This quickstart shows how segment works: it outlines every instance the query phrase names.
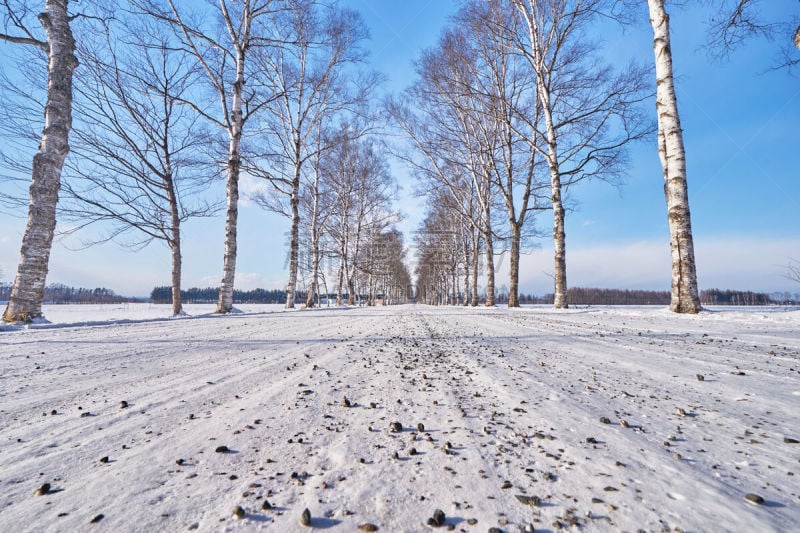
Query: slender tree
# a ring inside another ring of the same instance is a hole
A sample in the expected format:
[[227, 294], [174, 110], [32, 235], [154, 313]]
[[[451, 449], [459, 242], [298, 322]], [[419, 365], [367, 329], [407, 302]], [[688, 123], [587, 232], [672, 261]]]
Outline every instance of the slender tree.
[[154, 240], [163, 242], [170, 248], [172, 259], [172, 302], [174, 315], [182, 314], [181, 289], [181, 224], [191, 217], [212, 216], [215, 207], [196, 195], [206, 190], [215, 169], [214, 162], [207, 155], [208, 140], [198, 123], [199, 115], [182, 103], [199, 77], [190, 56], [178, 53], [172, 38], [157, 25], [130, 16], [117, 23], [118, 18], [97, 29], [98, 39], [85, 38], [78, 50], [83, 69], [76, 76], [76, 119], [73, 131], [73, 158], [67, 162], [61, 211], [73, 224], [73, 232], [95, 223], [103, 223], [101, 234], [88, 240], [88, 245], [114, 240], [135, 249], [145, 246]]
[[663, 169], [670, 235], [670, 244], [672, 259], [671, 310], [678, 313], [698, 313], [701, 309], [697, 282], [686, 173], [686, 159], [673, 76], [669, 21], [669, 17], [665, 9], [665, 0], [648, 0], [651, 24], [653, 29], [656, 76], [656, 107], [658, 122], [658, 149]]
[[595, 177], [612, 179], [625, 171], [626, 145], [647, 135], [651, 131], [639, 109], [640, 103], [647, 97], [644, 69], [632, 65], [618, 74], [596, 57], [596, 46], [586, 38], [585, 31], [596, 20], [605, 0], [510, 0], [522, 20], [522, 31], [512, 30], [511, 39], [518, 51], [527, 58], [535, 80], [542, 121], [532, 122], [545, 141], [545, 145], [533, 144], [547, 163], [550, 176], [554, 250], [554, 304], [556, 308], [567, 308], [566, 234], [564, 197], [569, 187], [580, 181]]
[[[190, 9], [174, 0], [150, 0], [130, 0], [132, 4], [145, 13], [169, 24], [177, 30], [183, 41], [183, 46], [198, 62], [220, 104], [218, 112], [213, 114], [191, 100], [185, 102], [227, 134], [228, 140], [226, 163], [226, 211], [223, 271], [216, 313], [228, 313], [232, 311], [237, 252], [237, 233], [239, 194], [239, 181], [242, 163], [241, 147], [245, 125], [274, 95], [273, 88], [258, 85], [252, 74], [248, 57], [253, 48], [264, 46], [279, 46], [283, 44], [266, 30], [267, 21], [287, 9], [283, 0], [220, 0], [217, 5], [209, 4], [205, 19], [213, 23], [204, 25], [194, 22], [190, 17]], [[216, 25], [221, 25], [223, 31], [218, 33]]]
[[310, 183], [315, 181], [307, 165], [326, 147], [319, 143], [327, 138], [318, 132], [342, 115], [355, 110], [362, 105], [377, 81], [375, 77], [357, 79], [348, 69], [362, 62], [365, 56], [361, 44], [368, 34], [358, 12], [333, 5], [326, 5], [316, 0], [291, 0], [291, 9], [274, 19], [272, 33], [289, 45], [262, 49], [254, 56], [260, 64], [259, 71], [269, 85], [276, 87], [279, 96], [267, 107], [262, 123], [263, 141], [267, 151], [260, 159], [267, 161], [260, 165], [257, 159], [247, 170], [254, 175], [268, 179], [273, 186], [275, 195], [271, 198], [256, 198], [259, 204], [288, 216], [291, 220], [290, 239], [289, 276], [286, 292], [286, 308], [294, 307], [298, 272], [301, 186], [304, 178]]
[[3, 320], [9, 322], [28, 321], [42, 317], [42, 304], [51, 248], [56, 224], [56, 210], [62, 170], [69, 148], [68, 139], [72, 121], [72, 85], [73, 73], [78, 64], [75, 54], [75, 43], [70, 24], [71, 18], [68, 12], [68, 0], [46, 0], [44, 10], [37, 16], [45, 32], [45, 39], [38, 38], [26, 24], [25, 16], [29, 13], [23, 4], [13, 5], [8, 1], [3, 2], [6, 19], [6, 31], [0, 34], [0, 39], [9, 42], [37, 46], [48, 55], [48, 83], [43, 132], [38, 151], [33, 159], [28, 220], [21, 247], [21, 258], [8, 304], [3, 314]]

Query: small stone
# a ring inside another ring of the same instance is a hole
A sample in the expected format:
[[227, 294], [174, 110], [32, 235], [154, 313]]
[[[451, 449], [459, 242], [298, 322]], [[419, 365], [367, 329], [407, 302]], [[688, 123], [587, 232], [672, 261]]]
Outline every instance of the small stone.
[[682, 455], [680, 453], [676, 453], [672, 456], [677, 460], [681, 460], [682, 459]]
[[503, 533], [503, 531], [499, 528], [495, 527], [491, 527], [490, 529], [489, 527], [488, 533]]
[[696, 379], [699, 381], [704, 381], [704, 375], [700, 374], [696, 374]]
[[416, 448], [412, 447], [411, 449], [410, 447], [409, 454], [410, 456], [414, 456], [418, 454]]
[[509, 481], [507, 480], [506, 479], [501, 487], [501, 489], [509, 489], [513, 487], [513, 484]]
[[629, 428], [629, 425], [627, 421], [625, 420], [620, 420], [620, 426], [623, 428]]
[[97, 523], [101, 521], [104, 517], [104, 514], [98, 514], [90, 520], [90, 523]]
[[129, 406], [128, 402], [124, 400], [123, 399], [120, 403], [120, 408], [123, 409], [128, 408]]
[[51, 484], [49, 483], [44, 483], [35, 491], [37, 495], [45, 495], [50, 493], [51, 488]]
[[432, 518], [430, 518], [428, 523], [436, 527], [440, 527], [444, 525], [446, 518], [445, 513], [440, 509], [436, 509], [433, 514]]
[[606, 486], [604, 489], [604, 491], [609, 492], [614, 492], [618, 491], [618, 489], [612, 486]]
[[417, 426], [418, 431], [421, 433], [423, 433], [425, 430], [424, 426], [422, 423], [418, 423]]
[[242, 507], [238, 505], [233, 509], [233, 516], [238, 519], [242, 519], [245, 518], [246, 514], [245, 510]]
[[474, 518], [469, 518], [471, 519], [467, 519], [467, 523], [470, 525], [474, 525], [478, 523], [478, 520]]
[[797, 439], [792, 438], [788, 437], [784, 437], [784, 443], [793, 444], [795, 444], [800, 443]]
[[601, 417], [600, 420], [601, 423], [606, 424], [610, 424], [611, 422], [609, 418], [605, 417]]
[[365, 523], [358, 526], [358, 529], [362, 531], [369, 532], [374, 532], [378, 531], [379, 527], [371, 523]]
[[538, 506], [541, 501], [538, 496], [534, 496], [522, 495], [519, 494], [514, 496], [518, 501], [524, 505], [534, 506]]
[[227, 446], [223, 445], [222, 446], [218, 446], [215, 450], [216, 453], [228, 453], [231, 451], [230, 450]]
[[300, 524], [306, 527], [310, 527], [311, 525], [311, 514], [308, 508], [306, 508], [302, 513], [299, 520]]
[[176, 464], [179, 466], [182, 466], [184, 463], [185, 462], [184, 459], [180, 458], [176, 460]]
[[105, 456], [100, 458], [99, 462], [104, 464], [109, 462], [109, 457], [107, 456]]
[[351, 407], [351, 403], [349, 399], [345, 396], [342, 401], [341, 405], [343, 406], [341, 407], [347, 407], [347, 408]]
[[262, 504], [262, 510], [271, 510], [272, 508], [272, 506], [270, 502], [269, 502], [266, 498]]
[[54, 415], [53, 416], [58, 414], [57, 410], [53, 409], [50, 413], [50, 415]]
[[749, 493], [745, 495], [745, 500], [750, 503], [756, 505], [763, 505], [765, 501], [764, 498], [756, 494], [753, 493]]
[[593, 437], [588, 437], [586, 440], [587, 443], [592, 444], [596, 444], [599, 442]]
[[390, 425], [390, 431], [394, 433], [397, 433], [402, 432], [403, 428], [401, 423], [399, 422], [392, 422]]
[[374, 402], [370, 402], [370, 408], [375, 409], [377, 408], [377, 404]]
[[399, 456], [398, 452], [394, 452], [392, 456], [393, 459], [395, 460], [399, 460]]

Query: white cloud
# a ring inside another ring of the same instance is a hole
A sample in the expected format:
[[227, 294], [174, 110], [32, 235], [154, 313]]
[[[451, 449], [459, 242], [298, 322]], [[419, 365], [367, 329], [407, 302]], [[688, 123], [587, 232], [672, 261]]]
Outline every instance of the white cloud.
[[249, 207], [256, 205], [252, 198], [259, 194], [270, 194], [270, 186], [265, 180], [252, 177], [250, 174], [243, 173], [239, 180], [240, 205]]

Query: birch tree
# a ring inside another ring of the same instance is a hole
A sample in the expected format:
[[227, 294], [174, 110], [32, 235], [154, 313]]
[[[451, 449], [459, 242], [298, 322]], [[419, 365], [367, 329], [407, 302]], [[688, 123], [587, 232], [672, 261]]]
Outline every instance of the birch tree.
[[512, 33], [515, 46], [528, 59], [534, 78], [543, 121], [531, 124], [538, 128], [546, 144], [540, 148], [538, 143], [533, 144], [547, 163], [550, 176], [554, 250], [554, 304], [556, 308], [567, 308], [566, 236], [564, 196], [572, 185], [591, 178], [613, 179], [624, 171], [626, 159], [625, 147], [630, 142], [644, 138], [651, 131], [638, 106], [647, 96], [643, 68], [632, 65], [617, 74], [596, 57], [597, 46], [586, 38], [585, 31], [596, 19], [599, 11], [604, 5], [603, 0], [510, 0], [523, 22], [524, 31]]
[[260, 71], [270, 85], [276, 87], [279, 95], [268, 108], [262, 124], [263, 139], [268, 151], [264, 156], [266, 160], [263, 170], [256, 164], [247, 169], [253, 174], [268, 179], [273, 186], [277, 197], [259, 203], [287, 215], [291, 219], [290, 240], [289, 275], [286, 292], [286, 308], [294, 308], [298, 269], [301, 183], [307, 172], [308, 163], [324, 148], [315, 142], [324, 138], [319, 131], [342, 114], [362, 105], [378, 79], [370, 77], [356, 81], [354, 72], [346, 72], [349, 68], [363, 61], [365, 54], [360, 45], [367, 35], [364, 24], [357, 12], [312, 0], [291, 0], [291, 9], [274, 19], [272, 32], [289, 45], [261, 50], [256, 56], [261, 66]]
[[183, 49], [193, 56], [206, 76], [210, 87], [221, 105], [217, 113], [212, 113], [191, 101], [184, 102], [227, 134], [228, 142], [226, 161], [226, 205], [223, 271], [216, 313], [228, 313], [232, 311], [237, 252], [237, 231], [239, 196], [239, 181], [242, 163], [241, 147], [245, 125], [274, 95], [272, 88], [258, 85], [251, 71], [249, 53], [254, 47], [277, 46], [283, 44], [264, 30], [268, 19], [287, 9], [283, 0], [219, 0], [218, 4], [208, 4], [208, 11], [204, 12], [206, 24], [194, 21], [189, 7], [174, 0], [130, 0], [132, 4], [145, 13], [173, 26], [181, 37]]
[[38, 151], [34, 156], [32, 165], [28, 219], [22, 242], [19, 266], [6, 309], [2, 315], [5, 322], [26, 322], [42, 317], [42, 305], [51, 249], [56, 223], [56, 212], [62, 169], [69, 150], [68, 140], [72, 121], [72, 85], [73, 73], [78, 64], [68, 10], [68, 0], [46, 0], [44, 10], [37, 16], [44, 31], [44, 40], [29, 26], [27, 18], [30, 12], [26, 5], [5, 0], [3, 4], [6, 20], [4, 31], [0, 35], [1, 40], [13, 43], [36, 46], [46, 53], [48, 62], [47, 71], [48, 82], [43, 131]]
[[60, 211], [74, 224], [72, 233], [97, 223], [103, 228], [97, 236], [85, 240], [89, 245], [113, 240], [138, 250], [154, 240], [164, 242], [170, 248], [172, 263], [172, 303], [174, 315], [182, 314], [181, 289], [181, 224], [190, 218], [214, 215], [215, 207], [196, 195], [205, 191], [215, 172], [214, 162], [208, 156], [208, 139], [198, 124], [199, 115], [181, 102], [187, 99], [199, 76], [191, 58], [176, 51], [176, 45], [163, 29], [147, 21], [128, 17], [119, 23], [112, 21], [98, 29], [96, 39], [86, 38], [78, 49], [83, 67], [76, 77], [76, 120], [73, 132], [73, 158], [68, 162], [64, 180], [64, 200]]
[[697, 282], [686, 172], [686, 158], [674, 84], [670, 38], [669, 17], [665, 9], [665, 0], [647, 0], [654, 39], [653, 43], [656, 72], [656, 108], [658, 123], [658, 150], [663, 170], [668, 216], [672, 262], [671, 300], [670, 309], [678, 313], [698, 313], [701, 309]]

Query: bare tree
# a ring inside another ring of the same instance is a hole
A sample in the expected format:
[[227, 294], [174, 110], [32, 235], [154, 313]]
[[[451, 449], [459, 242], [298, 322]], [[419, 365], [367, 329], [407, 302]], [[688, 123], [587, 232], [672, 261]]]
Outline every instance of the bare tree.
[[172, 303], [174, 315], [182, 314], [181, 289], [181, 224], [189, 218], [214, 215], [214, 206], [195, 196], [206, 189], [215, 170], [214, 162], [207, 155], [208, 138], [198, 125], [199, 115], [181, 102], [187, 99], [198, 74], [189, 56], [178, 53], [168, 34], [154, 24], [128, 17], [98, 28], [99, 38], [92, 42], [88, 37], [78, 50], [84, 69], [76, 77], [76, 120], [73, 132], [73, 151], [77, 158], [68, 161], [64, 182], [65, 203], [60, 210], [74, 223], [73, 232], [95, 223], [103, 223], [100, 235], [89, 240], [88, 245], [114, 240], [136, 250], [155, 240], [163, 242], [170, 248], [172, 257]]
[[[219, 100], [220, 110], [212, 114], [191, 100], [185, 102], [213, 124], [222, 129], [227, 135], [225, 250], [217, 313], [230, 313], [233, 308], [233, 293], [237, 253], [237, 231], [239, 192], [239, 180], [242, 162], [240, 148], [246, 123], [274, 96], [272, 88], [252, 83], [245, 89], [247, 83], [258, 81], [250, 72], [248, 54], [254, 47], [282, 45], [267, 32], [265, 20], [276, 16], [287, 8], [282, 0], [219, 0], [218, 5], [209, 4], [209, 9], [213, 15], [205, 17], [206, 25], [191, 21], [189, 7], [180, 7], [172, 0], [143, 0], [129, 0], [141, 11], [173, 26], [182, 38], [184, 49], [194, 57], [206, 75], [211, 88]], [[223, 31], [217, 31], [220, 24]]]
[[685, 151], [674, 85], [670, 39], [669, 18], [665, 8], [665, 0], [648, 0], [651, 24], [653, 29], [657, 95], [656, 106], [658, 121], [658, 147], [664, 175], [672, 258], [671, 310], [678, 313], [698, 313], [701, 309], [697, 282], [687, 184]]
[[[273, 33], [288, 45], [260, 50], [256, 57], [261, 66], [260, 72], [268, 84], [277, 88], [279, 95], [269, 107], [262, 121], [263, 143], [268, 150], [247, 167], [250, 173], [268, 179], [273, 186], [275, 194], [272, 198], [256, 197], [259, 204], [288, 216], [291, 220], [289, 272], [286, 295], [286, 308], [294, 307], [298, 270], [301, 183], [307, 173], [307, 163], [326, 148], [317, 143], [326, 137], [319, 134], [320, 129], [363, 104], [378, 78], [372, 77], [357, 80], [347, 69], [361, 62], [366, 54], [359, 45], [368, 36], [364, 24], [357, 12], [314, 0], [291, 0], [291, 9], [274, 19]], [[258, 159], [267, 160], [260, 165]]]
[[[779, 11], [780, 20], [765, 18], [762, 7], [766, 3], [761, 0], [713, 0], [712, 9], [715, 14], [711, 19], [710, 30], [708, 36], [709, 50], [718, 55], [725, 56], [751, 37], [758, 36], [774, 39], [783, 44], [782, 49], [783, 56], [777, 67], [794, 67], [800, 64], [800, 57], [797, 53], [800, 49], [800, 9], [792, 16], [785, 10]], [[788, 4], [788, 0], [781, 0], [784, 4]]]
[[21, 248], [21, 258], [9, 301], [3, 315], [3, 320], [8, 322], [29, 321], [42, 316], [42, 304], [51, 248], [56, 224], [56, 209], [62, 169], [69, 150], [68, 140], [72, 119], [72, 83], [73, 73], [78, 64], [75, 54], [75, 43], [70, 25], [71, 18], [68, 12], [68, 0], [46, 0], [44, 10], [37, 16], [45, 32], [44, 40], [36, 36], [28, 24], [29, 11], [25, 4], [4, 0], [5, 29], [0, 36], [3, 41], [36, 46], [44, 50], [48, 59], [48, 84], [43, 131], [38, 151], [33, 159], [28, 220]]
[[517, 49], [526, 56], [534, 74], [543, 123], [531, 124], [540, 131], [546, 143], [541, 149], [537, 142], [532, 145], [545, 158], [550, 175], [553, 216], [555, 308], [567, 308], [566, 245], [564, 195], [569, 187], [580, 181], [596, 177], [612, 179], [624, 171], [626, 158], [625, 145], [647, 135], [651, 131], [639, 110], [639, 105], [647, 96], [643, 69], [632, 65], [617, 75], [596, 57], [596, 45], [586, 39], [585, 31], [596, 19], [604, 0], [511, 0], [523, 22], [524, 31], [512, 33]]
[[787, 272], [786, 276], [788, 279], [797, 283], [800, 283], [800, 260], [790, 259], [790, 260], [787, 266]]

